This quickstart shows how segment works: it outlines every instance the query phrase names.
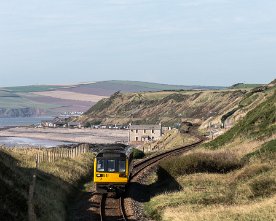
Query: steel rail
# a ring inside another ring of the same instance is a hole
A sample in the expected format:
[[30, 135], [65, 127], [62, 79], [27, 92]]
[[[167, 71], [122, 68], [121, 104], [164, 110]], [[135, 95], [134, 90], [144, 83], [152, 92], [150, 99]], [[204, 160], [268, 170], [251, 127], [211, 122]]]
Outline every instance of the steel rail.
[[131, 175], [131, 179], [132, 179], [136, 176], [143, 170], [150, 165], [155, 163], [165, 158], [175, 155], [179, 153], [183, 153], [188, 151], [192, 149], [204, 141], [201, 138], [200, 140], [192, 144], [187, 145], [171, 150], [158, 154], [142, 161], [137, 163], [133, 166], [133, 171]]
[[[109, 199], [108, 194], [102, 194], [102, 196], [100, 204], [100, 220], [103, 221], [108, 219], [108, 220], [111, 218], [105, 218], [106, 216], [106, 207], [107, 203], [105, 202]], [[122, 221], [127, 221], [127, 219], [125, 213], [124, 205], [124, 201], [123, 197], [120, 197], [117, 201], [116, 199], [116, 203], [118, 210], [119, 212], [120, 210], [120, 216], [119, 216], [115, 219]]]

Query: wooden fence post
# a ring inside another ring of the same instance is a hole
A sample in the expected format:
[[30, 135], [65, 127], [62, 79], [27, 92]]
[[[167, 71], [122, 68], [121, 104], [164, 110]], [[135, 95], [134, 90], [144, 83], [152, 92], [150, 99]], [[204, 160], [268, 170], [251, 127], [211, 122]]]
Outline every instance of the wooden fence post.
[[32, 181], [29, 187], [28, 205], [28, 220], [31, 221], [35, 221], [37, 220], [36, 215], [34, 209], [34, 204], [33, 200], [35, 188], [36, 183], [36, 179], [37, 171], [39, 162], [38, 158], [39, 160], [39, 156], [37, 153], [36, 158], [36, 165], [32, 179]]

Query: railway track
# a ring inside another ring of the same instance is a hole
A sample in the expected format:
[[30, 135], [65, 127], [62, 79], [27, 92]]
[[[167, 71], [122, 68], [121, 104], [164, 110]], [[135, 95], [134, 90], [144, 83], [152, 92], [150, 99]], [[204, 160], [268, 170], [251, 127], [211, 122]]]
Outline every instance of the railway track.
[[103, 221], [127, 221], [124, 208], [124, 201], [123, 197], [115, 198], [111, 196], [108, 196], [108, 194], [102, 194], [102, 196], [100, 206], [100, 220]]
[[163, 159], [183, 153], [188, 151], [192, 149], [204, 141], [201, 138], [200, 140], [192, 144], [181, 147], [171, 150], [158, 154], [154, 156], [149, 157], [149, 158], [137, 163], [133, 166], [133, 170], [132, 172], [131, 179], [133, 179], [135, 177], [142, 171], [149, 166], [153, 165], [154, 164]]
[[[124, 202], [124, 198], [125, 197], [121, 196], [117, 198], [111, 195], [113, 194], [107, 193], [109, 194], [101, 194], [101, 196], [99, 208], [100, 220], [103, 221], [116, 221], [114, 220], [122, 221], [126, 221], [128, 220], [127, 216], [125, 212]], [[131, 181], [135, 179], [142, 171], [149, 167], [156, 165], [160, 160], [186, 152], [192, 149], [198, 145], [202, 142], [203, 142], [203, 139], [200, 139], [200, 140], [192, 144], [188, 145], [178, 148], [161, 153], [157, 154], [137, 163], [133, 166], [133, 171], [131, 175]]]

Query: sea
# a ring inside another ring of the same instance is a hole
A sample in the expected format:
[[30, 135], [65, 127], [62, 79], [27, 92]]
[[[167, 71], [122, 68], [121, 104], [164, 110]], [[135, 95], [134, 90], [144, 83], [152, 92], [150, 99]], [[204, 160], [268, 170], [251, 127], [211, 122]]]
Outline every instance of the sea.
[[62, 145], [69, 145], [74, 143], [68, 142], [58, 141], [43, 139], [30, 138], [20, 137], [0, 137], [0, 146], [1, 144], [7, 147], [13, 147], [15, 146], [20, 148], [21, 147], [42, 147], [47, 148], [54, 147]]
[[[30, 138], [20, 137], [1, 137], [0, 135], [0, 144], [4, 145], [7, 147], [11, 147], [18, 146], [16, 147], [25, 146], [33, 146], [37, 147], [38, 146], [47, 148], [61, 145], [74, 144], [69, 142], [58, 141], [43, 139]], [[0, 118], [0, 129], [11, 127], [20, 126], [26, 126], [35, 125], [39, 124], [42, 120], [48, 120], [54, 118], [50, 116], [44, 116], [42, 117], [28, 117], [8, 118]]]
[[0, 128], [2, 128], [14, 126], [27, 126], [31, 125], [38, 124], [43, 120], [48, 120], [54, 118], [50, 116], [44, 116], [42, 117], [25, 117], [7, 118], [0, 118]]

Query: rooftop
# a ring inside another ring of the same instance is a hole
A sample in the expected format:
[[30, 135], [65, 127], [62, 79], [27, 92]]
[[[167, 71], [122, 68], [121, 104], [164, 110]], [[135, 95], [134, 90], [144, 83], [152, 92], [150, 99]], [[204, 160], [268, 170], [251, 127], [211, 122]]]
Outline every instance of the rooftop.
[[162, 126], [160, 125], [130, 125], [129, 129], [132, 130], [161, 130], [162, 128]]

